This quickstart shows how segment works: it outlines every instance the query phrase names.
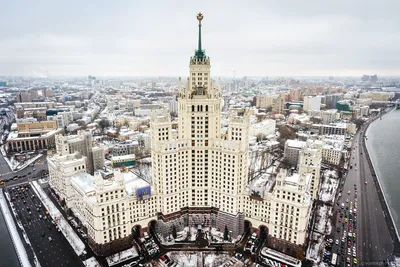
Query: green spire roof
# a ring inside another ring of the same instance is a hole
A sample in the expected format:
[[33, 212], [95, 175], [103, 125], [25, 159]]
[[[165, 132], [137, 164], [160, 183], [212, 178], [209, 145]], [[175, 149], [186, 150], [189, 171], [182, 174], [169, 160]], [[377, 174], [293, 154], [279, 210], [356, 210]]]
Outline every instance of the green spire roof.
[[197, 18], [199, 22], [199, 26], [198, 41], [198, 48], [195, 52], [195, 58], [199, 59], [203, 59], [206, 58], [205, 52], [202, 48], [201, 35], [201, 22], [203, 18], [203, 17], [202, 13], [198, 13]]

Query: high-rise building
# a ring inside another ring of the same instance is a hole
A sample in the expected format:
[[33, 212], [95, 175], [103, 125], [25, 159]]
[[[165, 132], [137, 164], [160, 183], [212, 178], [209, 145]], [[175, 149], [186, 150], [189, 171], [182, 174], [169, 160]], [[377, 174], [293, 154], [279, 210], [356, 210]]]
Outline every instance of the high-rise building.
[[[133, 172], [123, 172], [116, 170], [113, 177], [110, 175], [104, 178], [98, 173], [93, 176], [83, 172], [73, 173], [68, 182], [50, 182], [68, 188], [56, 190], [60, 192], [70, 192], [74, 199], [68, 199], [66, 204], [85, 227], [88, 237], [89, 244], [96, 254], [107, 255], [131, 246], [133, 235], [139, 236], [150, 227], [165, 238], [171, 234], [173, 227], [180, 232], [186, 227], [210, 227], [222, 229], [228, 228], [230, 237], [235, 238], [249, 230], [257, 230], [259, 234], [296, 247], [304, 244], [310, 215], [312, 201], [311, 194], [316, 192], [319, 179], [320, 151], [314, 151], [312, 146], [300, 152], [299, 174], [292, 171], [282, 171], [275, 177], [249, 180], [249, 149], [250, 115], [248, 109], [241, 112], [231, 111], [226, 132], [222, 132], [221, 123], [222, 93], [220, 87], [214, 87], [210, 74], [210, 59], [202, 48], [201, 37], [201, 24], [203, 17], [201, 13], [197, 17], [199, 24], [199, 37], [198, 48], [190, 59], [190, 73], [187, 86], [183, 88], [180, 82], [178, 101], [178, 133], [174, 129], [168, 112], [162, 115], [153, 113], [151, 117], [151, 154], [152, 162], [150, 179], [138, 175]], [[89, 138], [85, 135], [79, 134], [73, 137], [60, 137], [57, 143], [57, 151], [61, 154], [88, 149]], [[59, 176], [56, 169], [49, 179], [58, 179]]]
[[304, 103], [303, 110], [305, 111], [316, 110], [320, 110], [321, 106], [321, 97], [319, 96], [305, 96], [304, 99]]
[[78, 135], [70, 135], [66, 136], [58, 135], [56, 136], [56, 140], [57, 154], [62, 155], [66, 155], [71, 154], [77, 151], [86, 157], [86, 163], [87, 169], [89, 174], [94, 174], [94, 170], [104, 167], [104, 148], [93, 147], [93, 143], [92, 136], [91, 132], [82, 131], [78, 131]]

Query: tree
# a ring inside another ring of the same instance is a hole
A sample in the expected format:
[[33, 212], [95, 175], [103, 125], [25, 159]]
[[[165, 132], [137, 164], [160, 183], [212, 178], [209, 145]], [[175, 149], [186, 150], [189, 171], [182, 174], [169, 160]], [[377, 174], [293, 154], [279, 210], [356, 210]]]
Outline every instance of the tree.
[[285, 169], [288, 169], [292, 167], [292, 164], [290, 163], [288, 158], [285, 157], [281, 160], [280, 165], [281, 167]]
[[357, 119], [353, 121], [357, 128], [358, 127], [359, 127], [364, 124], [364, 121], [361, 119]]
[[116, 131], [115, 134], [117, 138], [118, 138], [118, 137], [120, 133], [121, 127], [122, 127], [119, 123], [116, 127]]
[[175, 225], [173, 225], [172, 230], [172, 235], [175, 240], [177, 237], [177, 230]]
[[109, 127], [110, 127], [110, 122], [106, 119], [102, 118], [104, 119], [101, 119], [99, 123], [99, 127], [101, 131], [102, 134], [104, 134], [104, 130]]
[[130, 123], [126, 118], [123, 123], [123, 126], [127, 127], [128, 129], [130, 125]]
[[229, 231], [227, 225], [225, 225], [224, 234], [224, 239], [226, 242], [229, 238]]
[[304, 254], [304, 252], [302, 248], [298, 248], [296, 252], [296, 258], [300, 260], [301, 261], [303, 261], [305, 259]]

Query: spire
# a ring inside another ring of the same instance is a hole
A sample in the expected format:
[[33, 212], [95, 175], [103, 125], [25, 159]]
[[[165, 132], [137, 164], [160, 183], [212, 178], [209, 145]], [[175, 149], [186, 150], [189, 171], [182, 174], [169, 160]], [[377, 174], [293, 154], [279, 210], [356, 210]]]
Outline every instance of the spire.
[[199, 22], [198, 27], [199, 27], [198, 40], [198, 48], [195, 53], [195, 57], [198, 59], [202, 59], [206, 57], [205, 55], [205, 51], [203, 50], [202, 50], [201, 33], [201, 23], [203, 19], [203, 15], [201, 12], [197, 14], [197, 18]]
[[200, 12], [197, 16], [197, 18], [199, 22], [199, 30], [198, 45], [198, 51], [202, 51], [201, 38], [201, 22], [203, 18], [202, 12], [201, 14]]

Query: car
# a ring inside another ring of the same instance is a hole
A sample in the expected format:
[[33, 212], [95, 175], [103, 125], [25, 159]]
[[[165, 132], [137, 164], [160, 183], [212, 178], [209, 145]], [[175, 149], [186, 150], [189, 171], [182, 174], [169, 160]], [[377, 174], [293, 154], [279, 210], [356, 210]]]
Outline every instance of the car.
[[348, 195], [352, 194], [351, 193], [350, 189], [348, 192]]
[[[356, 237], [356, 233], [353, 232], [353, 237], [355, 238]], [[355, 248], [355, 247], [354, 246], [354, 248]]]
[[339, 245], [339, 241], [340, 240], [336, 239], [335, 244], [338, 245]]
[[353, 261], [354, 264], [357, 264], [358, 263], [357, 258], [354, 258]]
[[346, 199], [346, 203], [350, 202], [348, 201], [350, 200]]
[[354, 258], [356, 257], [356, 253], [357, 252], [353, 251], [353, 254], [352, 254]]
[[341, 222], [341, 216], [338, 220], [338, 222]]
[[349, 263], [351, 262], [350, 257], [347, 257], [346, 262]]
[[369, 182], [365, 181], [364, 184], [367, 185], [368, 183]]
[[333, 243], [333, 239], [328, 239], [327, 242], [331, 244]]
[[50, 237], [48, 237], [49, 242], [52, 242], [52, 238]]

